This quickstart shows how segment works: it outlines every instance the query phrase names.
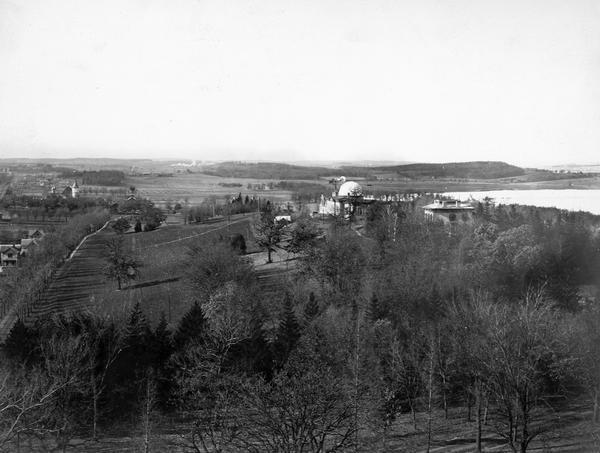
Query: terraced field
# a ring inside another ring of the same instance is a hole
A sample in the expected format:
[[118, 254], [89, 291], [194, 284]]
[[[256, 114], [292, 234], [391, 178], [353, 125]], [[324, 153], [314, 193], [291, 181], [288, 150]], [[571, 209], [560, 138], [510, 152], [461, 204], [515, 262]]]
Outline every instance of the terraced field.
[[189, 309], [189, 299], [186, 285], [179, 279], [183, 275], [186, 254], [191, 246], [200, 242], [217, 240], [220, 235], [226, 238], [229, 234], [242, 233], [247, 238], [251, 237], [250, 223], [253, 217], [233, 216], [230, 222], [226, 221], [207, 225], [165, 225], [157, 231], [124, 235], [125, 246], [141, 265], [138, 279], [129, 286], [119, 291], [115, 282], [108, 280], [104, 274], [106, 247], [106, 241], [115, 237], [115, 233], [106, 228], [87, 238], [59, 271], [47, 291], [42, 301], [33, 308], [28, 320], [50, 314], [61, 314], [81, 310], [86, 310], [119, 318], [127, 316], [132, 305], [138, 301], [142, 303], [145, 312], [151, 321], [157, 321], [162, 311], [166, 314], [170, 322], [175, 322]]

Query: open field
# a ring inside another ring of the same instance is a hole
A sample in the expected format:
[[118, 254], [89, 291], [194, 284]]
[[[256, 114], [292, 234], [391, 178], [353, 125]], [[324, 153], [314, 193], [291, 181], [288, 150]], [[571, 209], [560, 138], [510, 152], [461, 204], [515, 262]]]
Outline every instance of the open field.
[[[222, 200], [229, 195], [236, 195], [241, 192], [245, 195], [267, 198], [275, 200], [287, 200], [291, 198], [291, 192], [283, 190], [247, 190], [247, 184], [254, 184], [274, 182], [279, 182], [279, 180], [225, 178], [198, 173], [185, 173], [167, 177], [147, 176], [127, 177], [126, 184], [135, 186], [141, 196], [148, 198], [160, 205], [168, 201], [182, 201], [186, 199], [192, 204], [198, 204], [207, 198], [213, 196]], [[242, 187], [225, 187], [218, 184], [221, 183], [227, 184], [239, 183]]]

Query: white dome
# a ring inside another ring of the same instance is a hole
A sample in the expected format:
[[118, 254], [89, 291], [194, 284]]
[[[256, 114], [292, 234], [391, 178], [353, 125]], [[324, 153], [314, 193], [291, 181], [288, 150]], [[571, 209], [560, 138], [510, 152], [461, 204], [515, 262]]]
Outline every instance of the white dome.
[[338, 196], [344, 197], [347, 196], [362, 196], [362, 187], [357, 183], [353, 181], [349, 181], [342, 184], [338, 192]]

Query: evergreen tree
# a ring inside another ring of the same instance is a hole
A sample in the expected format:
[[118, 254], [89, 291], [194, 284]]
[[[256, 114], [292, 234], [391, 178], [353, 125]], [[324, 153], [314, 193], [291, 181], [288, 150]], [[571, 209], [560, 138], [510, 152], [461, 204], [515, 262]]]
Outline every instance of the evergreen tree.
[[168, 324], [164, 312], [162, 312], [160, 320], [153, 334], [152, 355], [152, 365], [154, 369], [154, 374], [156, 378], [156, 388], [159, 405], [164, 408], [167, 404], [169, 398], [170, 388], [170, 384], [172, 376], [172, 371], [169, 366], [169, 359], [173, 352], [173, 343], [171, 333], [168, 328]]
[[299, 339], [301, 330], [295, 314], [292, 300], [290, 296], [286, 295], [283, 306], [282, 314], [276, 341], [276, 358], [279, 366], [283, 366]]
[[169, 358], [173, 351], [173, 344], [171, 334], [168, 328], [168, 324], [166, 320], [165, 313], [161, 311], [161, 318], [154, 332], [153, 345], [153, 365], [157, 368], [162, 368]]
[[14, 359], [16, 362], [22, 363], [30, 359], [34, 352], [36, 345], [34, 331], [29, 327], [19, 318], [14, 325], [6, 339], [4, 344], [3, 349], [8, 358]]
[[318, 316], [320, 311], [320, 308], [315, 296], [314, 292], [311, 291], [309, 295], [309, 299], [305, 307], [304, 314], [304, 319], [306, 324], [308, 324]]
[[182, 350], [184, 346], [192, 342], [201, 341], [204, 333], [205, 325], [205, 318], [200, 305], [196, 302], [182, 318], [174, 337], [175, 346], [177, 350]]
[[115, 410], [115, 415], [131, 414], [142, 396], [141, 391], [141, 384], [151, 365], [152, 361], [151, 346], [154, 339], [146, 318], [141, 309], [139, 302], [134, 305], [126, 325], [123, 341], [123, 349], [114, 363], [113, 370], [109, 377], [108, 388], [112, 388], [110, 395], [111, 402], [107, 405]]

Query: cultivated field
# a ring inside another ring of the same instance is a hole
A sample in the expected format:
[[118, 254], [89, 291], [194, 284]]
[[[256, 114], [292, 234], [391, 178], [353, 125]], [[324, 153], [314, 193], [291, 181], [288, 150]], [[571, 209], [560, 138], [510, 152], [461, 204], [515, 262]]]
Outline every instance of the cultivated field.
[[53, 313], [65, 313], [78, 310], [88, 309], [99, 314], [120, 317], [126, 316], [135, 302], [142, 303], [144, 311], [151, 321], [155, 322], [164, 311], [169, 321], [175, 323], [188, 310], [191, 299], [185, 284], [181, 281], [186, 265], [186, 254], [191, 246], [226, 238], [231, 234], [242, 233], [251, 244], [252, 235], [250, 225], [253, 216], [233, 216], [230, 222], [225, 220], [219, 223], [182, 225], [166, 225], [152, 232], [124, 234], [124, 239], [126, 248], [141, 265], [137, 279], [128, 287], [117, 291], [117, 283], [106, 279], [103, 271], [106, 264], [106, 241], [115, 238], [116, 234], [107, 228], [87, 238], [76, 253], [61, 269], [48, 290], [42, 303], [34, 308], [32, 317]]

